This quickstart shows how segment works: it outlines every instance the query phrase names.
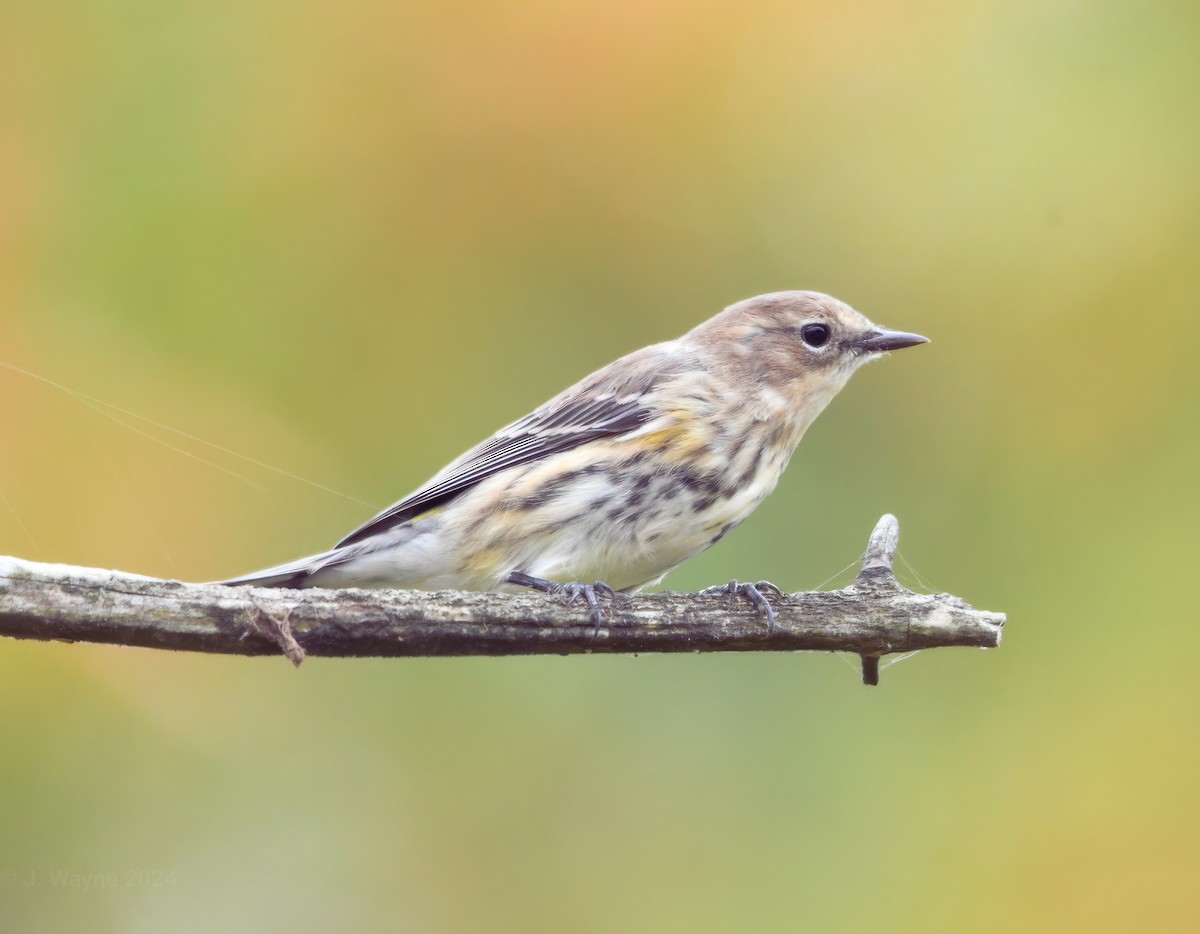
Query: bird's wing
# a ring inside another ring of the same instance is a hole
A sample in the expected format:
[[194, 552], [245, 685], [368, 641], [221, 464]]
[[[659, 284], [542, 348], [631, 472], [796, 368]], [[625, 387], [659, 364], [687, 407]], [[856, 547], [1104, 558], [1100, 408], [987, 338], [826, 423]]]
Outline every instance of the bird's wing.
[[598, 438], [622, 435], [642, 427], [658, 414], [648, 397], [654, 388], [678, 372], [679, 360], [665, 345], [654, 345], [616, 361], [567, 390], [527, 416], [511, 424], [446, 467], [420, 489], [401, 500], [343, 539], [336, 548], [353, 544], [411, 520], [446, 503], [482, 481], [515, 466], [526, 464], [579, 446]]

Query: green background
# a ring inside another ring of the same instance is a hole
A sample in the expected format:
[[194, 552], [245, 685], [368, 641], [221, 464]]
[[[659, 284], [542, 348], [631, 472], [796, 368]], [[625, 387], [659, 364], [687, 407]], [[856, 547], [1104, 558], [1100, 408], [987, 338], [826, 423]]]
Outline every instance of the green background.
[[[0, 924], [5, 930], [252, 931], [1191, 931], [1200, 926], [1196, 522], [1200, 208], [1200, 8], [1193, 2], [572, 2], [128, 2], [8, 2], [0, 8], [0, 357], [105, 403], [0, 368], [0, 553], [195, 580], [231, 575], [327, 547], [372, 510], [155, 426], [113, 405], [383, 507], [468, 446], [619, 353], [674, 336], [738, 298], [787, 287], [828, 290], [881, 323], [934, 338], [862, 372], [809, 433], [776, 494], [738, 532], [667, 579], [673, 590], [764, 576], [791, 590], [845, 584], [879, 514], [900, 516], [905, 579], [1010, 615], [1002, 649], [929, 651], [883, 672], [881, 688], [862, 688], [851, 659], [818, 655], [383, 661], [232, 659], [82, 645], [0, 642]], [[116, 874], [116, 883], [85, 892], [62, 873]]]

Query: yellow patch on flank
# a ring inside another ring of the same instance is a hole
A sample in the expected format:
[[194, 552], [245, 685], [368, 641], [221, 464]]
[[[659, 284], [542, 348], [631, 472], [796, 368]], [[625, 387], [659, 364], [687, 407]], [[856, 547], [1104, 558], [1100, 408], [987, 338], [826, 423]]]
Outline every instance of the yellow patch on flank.
[[474, 551], [466, 555], [463, 560], [463, 567], [469, 574], [482, 578], [495, 578], [505, 565], [510, 556], [510, 550], [500, 546], [493, 546]]
[[675, 423], [656, 431], [629, 439], [625, 444], [635, 452], [650, 451], [661, 454], [669, 460], [678, 463], [689, 464], [694, 462], [694, 455], [708, 446], [711, 439], [711, 430], [693, 417], [682, 411], [676, 411], [671, 414], [676, 418]]

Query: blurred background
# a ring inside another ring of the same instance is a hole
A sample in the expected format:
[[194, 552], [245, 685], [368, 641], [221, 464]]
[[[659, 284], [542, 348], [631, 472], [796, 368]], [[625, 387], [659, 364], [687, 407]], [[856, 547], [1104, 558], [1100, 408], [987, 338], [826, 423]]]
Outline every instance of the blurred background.
[[[732, 536], [667, 579], [672, 590], [765, 577], [791, 590], [845, 584], [878, 516], [900, 516], [904, 580], [1010, 614], [1002, 649], [926, 652], [884, 671], [879, 689], [862, 688], [853, 659], [820, 655], [368, 661], [221, 658], [86, 645], [1, 642], [0, 921], [6, 931], [792, 931], [1193, 931], [1200, 925], [1195, 573], [1200, 237], [1200, 9], [1194, 2], [644, 2], [122, 2], [7, 3], [0, 19], [0, 553], [191, 580], [220, 578], [319, 550], [415, 486], [466, 447], [620, 353], [679, 334], [734, 300], [779, 288], [828, 290], [882, 323], [934, 338], [862, 372], [810, 432], [774, 497]], [[61, 874], [116, 874], [116, 883], [86, 890]]]

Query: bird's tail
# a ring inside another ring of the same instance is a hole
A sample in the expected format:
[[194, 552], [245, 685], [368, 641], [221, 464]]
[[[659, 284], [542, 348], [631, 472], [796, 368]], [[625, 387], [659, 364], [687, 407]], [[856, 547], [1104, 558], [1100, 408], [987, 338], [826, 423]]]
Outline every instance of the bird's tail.
[[215, 582], [226, 586], [246, 586], [288, 588], [301, 588], [313, 586], [311, 578], [315, 572], [328, 565], [335, 552], [330, 551], [261, 570], [243, 576]]

